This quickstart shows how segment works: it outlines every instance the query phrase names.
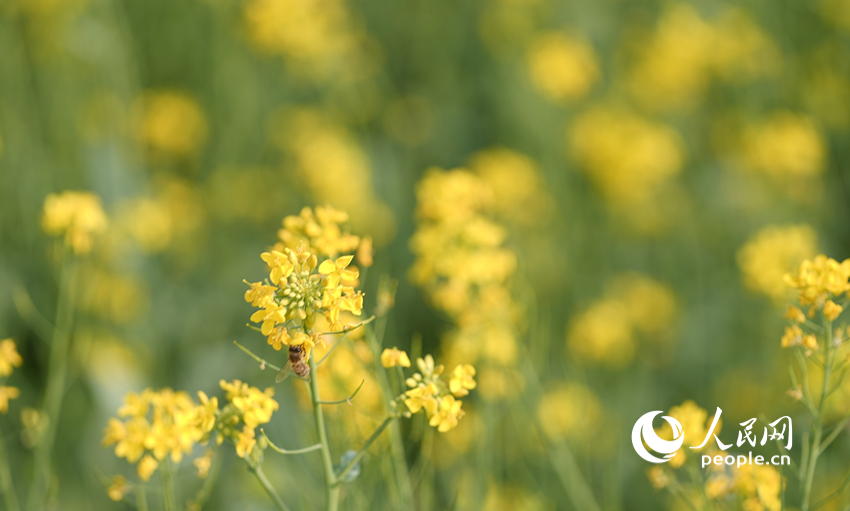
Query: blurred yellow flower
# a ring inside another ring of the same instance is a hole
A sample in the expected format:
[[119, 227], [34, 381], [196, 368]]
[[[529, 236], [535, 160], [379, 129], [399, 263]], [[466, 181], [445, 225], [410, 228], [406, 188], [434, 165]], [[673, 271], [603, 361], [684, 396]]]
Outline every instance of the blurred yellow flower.
[[803, 333], [801, 328], [797, 324], [786, 327], [783, 337], [781, 339], [781, 345], [783, 348], [796, 346], [802, 344]]
[[213, 450], [207, 450], [204, 455], [197, 458], [193, 461], [193, 463], [196, 469], [197, 476], [201, 479], [205, 479], [208, 477], [209, 473], [215, 453]]
[[118, 502], [122, 500], [126, 494], [130, 493], [131, 488], [124, 476], [120, 475], [116, 475], [111, 478], [109, 487], [106, 490], [108, 497], [113, 501]]
[[811, 177], [821, 174], [825, 166], [827, 152], [823, 138], [812, 120], [806, 116], [786, 111], [778, 111], [759, 123], [751, 123], [744, 131], [742, 138], [744, 164], [750, 169], [780, 182], [785, 179]]
[[153, 474], [159, 466], [159, 462], [154, 458], [150, 455], [145, 455], [138, 464], [137, 468], [137, 472], [142, 481], [148, 482]]
[[138, 139], [148, 147], [156, 157], [188, 157], [197, 153], [207, 138], [207, 122], [202, 109], [194, 99], [186, 94], [175, 91], [148, 91], [139, 98], [135, 105], [135, 133]]
[[476, 372], [475, 368], [470, 364], [463, 364], [457, 366], [451, 374], [449, 384], [450, 393], [458, 397], [462, 397], [468, 395], [470, 389], [475, 389], [477, 384], [474, 379]]
[[100, 197], [90, 192], [81, 192], [65, 191], [58, 194], [49, 194], [45, 200], [41, 225], [45, 233], [53, 236], [64, 235], [65, 244], [72, 249], [75, 254], [82, 255], [89, 253], [92, 248], [94, 236], [105, 231], [107, 224], [107, 218], [102, 208]]
[[834, 321], [843, 312], [843, 307], [837, 304], [831, 300], [827, 300], [823, 308], [823, 312], [825, 317], [830, 321]]
[[21, 367], [23, 360], [17, 351], [15, 341], [10, 338], [0, 341], [0, 377], [6, 377], [12, 374], [14, 367]]
[[656, 196], [660, 188], [681, 172], [684, 158], [684, 145], [680, 136], [673, 128], [645, 118], [627, 109], [614, 106], [595, 106], [580, 114], [568, 128], [568, 142], [571, 156], [610, 204], [628, 207], [643, 204]]
[[789, 305], [784, 316], [785, 318], [796, 322], [797, 323], [803, 323], [806, 321], [806, 317], [804, 313], [797, 307]]
[[817, 254], [817, 235], [810, 225], [793, 225], [791, 226], [767, 226], [756, 233], [738, 250], [736, 259], [741, 272], [744, 286], [751, 291], [765, 295], [778, 303], [784, 302], [789, 296], [788, 287], [783, 280], [783, 276], [797, 267], [803, 261]]
[[8, 412], [9, 406], [9, 400], [18, 398], [20, 396], [20, 392], [18, 388], [7, 386], [0, 386], [0, 413], [5, 414]]
[[567, 330], [567, 345], [570, 353], [581, 360], [595, 364], [600, 364], [613, 369], [620, 369], [630, 364], [634, 358], [637, 348], [636, 342], [626, 308], [617, 299], [605, 299], [595, 303], [572, 319]]
[[598, 398], [593, 391], [585, 386], [572, 382], [561, 382], [546, 391], [537, 406], [537, 419], [546, 437], [553, 441], [568, 439], [585, 439], [599, 428], [599, 424], [603, 417], [602, 407]]
[[254, 428], [252, 428], [246, 425], [236, 439], [236, 450], [239, 457], [243, 458], [251, 454], [255, 445], [256, 445], [255, 432]]
[[193, 446], [209, 436], [215, 425], [215, 415], [217, 411], [217, 399], [208, 399], [204, 393], [199, 394], [202, 400], [200, 405], [196, 404], [186, 392], [177, 392], [167, 388], [157, 391], [148, 388], [140, 394], [131, 392], [125, 396], [123, 405], [119, 408], [117, 415], [125, 419], [111, 418], [104, 430], [103, 446], [115, 445], [115, 455], [132, 463], [139, 462], [137, 470], [141, 478], [147, 481], [158, 466], [159, 462], [169, 456], [172, 462], [179, 463], [185, 454], [192, 453]]
[[406, 352], [393, 347], [392, 349], [384, 349], [381, 355], [381, 362], [384, 368], [389, 368], [398, 366], [401, 367], [410, 367], [411, 365], [409, 358]]
[[584, 37], [557, 32], [538, 34], [530, 44], [526, 58], [529, 71], [533, 85], [537, 90], [550, 99], [555, 101], [574, 100], [585, 96], [599, 78], [600, 71], [597, 56], [591, 45]]

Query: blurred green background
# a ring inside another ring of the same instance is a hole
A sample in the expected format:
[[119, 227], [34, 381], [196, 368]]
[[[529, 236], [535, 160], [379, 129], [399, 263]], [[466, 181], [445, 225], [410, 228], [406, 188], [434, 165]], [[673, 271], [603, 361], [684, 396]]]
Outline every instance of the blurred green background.
[[[25, 482], [30, 465], [20, 414], [24, 406], [39, 406], [46, 376], [48, 346], [38, 331], [55, 312], [57, 285], [48, 238], [39, 227], [44, 198], [53, 191], [90, 189], [101, 197], [111, 225], [87, 260], [56, 447], [55, 509], [120, 509], [107, 498], [98, 476], [132, 472], [132, 467], [100, 445], [101, 431], [127, 391], [163, 387], [217, 394], [219, 379], [239, 378], [262, 388], [272, 380], [232, 346], [234, 338], [258, 352], [267, 349], [264, 339], [244, 326], [252, 308], [242, 300], [245, 280], [263, 275], [258, 254], [273, 243], [282, 218], [307, 206], [329, 204], [350, 214], [353, 232], [374, 238], [375, 263], [363, 280], [369, 313], [381, 274], [400, 280], [384, 344], [477, 362], [479, 385], [456, 432], [409, 443], [408, 461], [416, 475], [417, 509], [572, 510], [559, 446], [571, 445], [583, 475], [604, 510], [665, 509], [670, 499], [653, 489], [628, 439], [632, 424], [643, 413], [693, 400], [710, 413], [721, 406], [728, 438], [746, 418], [801, 414], [802, 408], [787, 397], [787, 363], [779, 347], [786, 292], [781, 275], [820, 251], [842, 260], [848, 251], [847, 131], [850, 126], [850, 2], [843, 0], [713, 2], [502, 0], [384, 2], [365, 0], [2, 0], [0, 14], [0, 335], [16, 339], [25, 364], [9, 381], [23, 392], [0, 422], [17, 478]], [[458, 319], [408, 273], [420, 256], [409, 240], [429, 223], [421, 203], [434, 190], [419, 184], [430, 167], [470, 169], [489, 198], [481, 213], [503, 227], [517, 266], [503, 284], [512, 304], [510, 324], [487, 331], [472, 349], [457, 337]], [[270, 478], [295, 509], [319, 509], [322, 481], [317, 457], [278, 457], [266, 464]], [[258, 486], [230, 451], [208, 509], [272, 509]], [[344, 489], [343, 509], [395, 509], [379, 444], [357, 481]], [[281, 408], [267, 430], [289, 448], [314, 442], [312, 422], [293, 386], [276, 387]], [[849, 442], [842, 438], [826, 460], [816, 491], [826, 494], [842, 477]], [[331, 417], [331, 440], [340, 452], [365, 434], [339, 416]], [[184, 461], [178, 486], [187, 499], [199, 484]], [[414, 422], [404, 425], [407, 437], [417, 441], [424, 433]]]

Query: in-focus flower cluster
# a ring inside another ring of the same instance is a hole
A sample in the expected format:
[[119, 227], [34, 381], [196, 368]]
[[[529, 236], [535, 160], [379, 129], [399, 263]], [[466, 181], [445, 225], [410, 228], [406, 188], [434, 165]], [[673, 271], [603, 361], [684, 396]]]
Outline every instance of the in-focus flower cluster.
[[208, 440], [216, 422], [217, 398], [209, 398], [199, 391], [200, 404], [196, 403], [187, 393], [166, 388], [158, 391], [147, 389], [140, 393], [131, 392], [125, 396], [123, 405], [118, 410], [117, 417], [110, 419], [104, 431], [103, 446], [115, 445], [115, 455], [137, 465], [137, 473], [142, 480], [147, 481], [166, 457], [178, 464], [185, 454], [190, 454], [195, 444]]
[[90, 192], [65, 191], [58, 194], [49, 194], [45, 200], [41, 225], [46, 234], [54, 236], [63, 236], [65, 245], [72, 249], [75, 254], [82, 255], [89, 253], [93, 247], [94, 236], [105, 231], [107, 224], [107, 218], [102, 208], [100, 197]]
[[274, 350], [280, 350], [285, 346], [302, 346], [308, 356], [317, 339], [316, 333], [305, 333], [312, 329], [319, 315], [323, 315], [331, 331], [345, 328], [352, 317], [361, 315], [363, 304], [363, 293], [355, 288], [359, 283], [359, 269], [351, 265], [354, 255], [336, 256], [342, 252], [350, 252], [363, 245], [359, 238], [348, 233], [340, 225], [348, 219], [346, 214], [329, 208], [317, 208], [315, 213], [306, 207], [299, 216], [291, 216], [284, 219], [284, 227], [279, 233], [280, 242], [271, 251], [260, 254], [269, 267], [269, 278], [264, 281], [249, 283], [250, 288], [245, 294], [245, 300], [259, 309], [251, 317], [252, 322], [261, 324], [260, 330]]
[[273, 413], [279, 409], [278, 403], [273, 399], [274, 389], [270, 387], [263, 391], [238, 380], [231, 382], [221, 380], [220, 385], [226, 392], [226, 399], [229, 403], [221, 409], [217, 428], [219, 442], [226, 438], [231, 439], [236, 446], [237, 454], [243, 458], [250, 455], [257, 444], [256, 435], [256, 428], [270, 421]]
[[[786, 328], [781, 340], [782, 347], [802, 346], [808, 354], [820, 348], [817, 337], [807, 319], [815, 319], [819, 311], [825, 320], [831, 323], [838, 319], [844, 309], [850, 290], [850, 259], [839, 262], [822, 254], [810, 260], [803, 261], [794, 274], [786, 274], [784, 278], [786, 284], [798, 292], [798, 302], [800, 306], [807, 309], [806, 313], [795, 305], [788, 307], [785, 316], [792, 324]], [[843, 341], [842, 331], [838, 329], [833, 332], [835, 337], [829, 341], [837, 344]]]
[[469, 391], [477, 386], [474, 376], [476, 372], [473, 366], [469, 364], [459, 365], [448, 375], [448, 379], [442, 378], [444, 369], [443, 365], [435, 365], [432, 355], [427, 355], [417, 360], [418, 372], [406, 380], [406, 385], [411, 388], [400, 397], [411, 414], [415, 414], [423, 410], [429, 420], [430, 425], [437, 428], [439, 432], [446, 432], [457, 426], [459, 420], [464, 414], [462, 407], [462, 401], [456, 398], [468, 395]]
[[[16, 367], [20, 367], [24, 361], [17, 351], [15, 341], [11, 339], [5, 339], [0, 342], [0, 383], [11, 375]], [[9, 400], [18, 398], [20, 394], [19, 388], [4, 385], [0, 385], [0, 413], [4, 414], [8, 412]]]

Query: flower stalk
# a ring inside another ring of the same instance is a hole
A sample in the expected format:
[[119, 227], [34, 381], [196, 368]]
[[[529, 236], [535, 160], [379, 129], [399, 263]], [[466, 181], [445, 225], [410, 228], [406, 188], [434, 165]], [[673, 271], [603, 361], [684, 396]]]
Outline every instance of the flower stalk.
[[801, 511], [809, 511], [810, 507], [811, 491], [818, 459], [823, 450], [822, 445], [825, 406], [830, 390], [834, 351], [832, 347], [832, 320], [824, 318], [824, 329], [826, 333], [825, 344], [822, 391], [815, 419], [813, 435], [804, 481], [803, 492], [803, 499], [801, 505]]

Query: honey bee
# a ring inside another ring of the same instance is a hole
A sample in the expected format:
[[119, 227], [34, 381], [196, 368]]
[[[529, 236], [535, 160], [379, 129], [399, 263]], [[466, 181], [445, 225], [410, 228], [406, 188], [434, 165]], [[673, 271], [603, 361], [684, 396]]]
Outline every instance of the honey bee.
[[288, 359], [276, 376], [275, 380], [276, 384], [288, 378], [291, 373], [295, 373], [299, 377], [309, 382], [311, 369], [305, 361], [305, 355], [304, 351], [300, 345], [289, 346]]

